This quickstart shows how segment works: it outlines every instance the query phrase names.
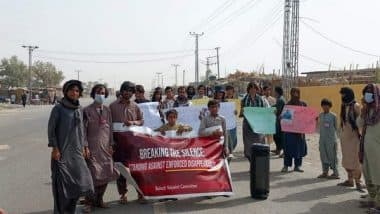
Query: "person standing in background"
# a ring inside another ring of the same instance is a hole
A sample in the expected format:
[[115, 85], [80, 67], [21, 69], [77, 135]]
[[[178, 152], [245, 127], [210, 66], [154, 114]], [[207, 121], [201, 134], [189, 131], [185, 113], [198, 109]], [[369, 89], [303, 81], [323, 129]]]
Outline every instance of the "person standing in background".
[[281, 154], [284, 144], [284, 133], [282, 132], [281, 125], [280, 120], [281, 122], [281, 116], [283, 109], [285, 105], [285, 100], [283, 96], [283, 91], [282, 87], [278, 87], [280, 86], [276, 87], [275, 88], [276, 105], [272, 106], [276, 108], [276, 132], [274, 136], [274, 140], [276, 145], [276, 150], [270, 152], [280, 156], [280, 158], [283, 158], [283, 154]]
[[380, 153], [380, 86], [375, 84], [369, 84], [362, 90], [363, 98], [363, 106], [360, 117], [358, 121], [361, 128], [363, 128], [363, 132], [360, 144], [361, 145], [360, 154], [360, 158], [363, 165], [363, 171], [366, 182], [367, 188], [369, 194], [369, 198], [367, 202], [363, 202], [361, 206], [370, 208], [368, 213], [375, 214], [380, 214], [380, 158], [379, 160]]
[[362, 190], [361, 179], [362, 169], [358, 155], [360, 147], [360, 134], [357, 122], [357, 120], [360, 116], [361, 108], [360, 104], [355, 101], [355, 97], [354, 92], [351, 88], [347, 87], [343, 87], [340, 91], [342, 101], [340, 118], [341, 122], [341, 132], [340, 136], [342, 155], [342, 167], [346, 170], [347, 174], [347, 179], [343, 182], [338, 184], [339, 186], [350, 187], [354, 187], [355, 183], [358, 190]]
[[247, 119], [244, 116], [244, 108], [247, 107], [259, 107], [264, 108], [265, 106], [264, 101], [261, 96], [258, 95], [258, 91], [260, 90], [259, 86], [256, 83], [250, 82], [247, 87], [247, 93], [241, 102], [241, 106], [240, 117], [244, 117], [243, 124], [243, 133], [244, 153], [246, 158], [250, 161], [251, 161], [251, 145], [255, 143], [264, 144], [265, 140], [264, 135], [256, 133], [252, 129], [249, 124]]
[[[320, 178], [339, 179], [338, 165], [337, 148], [337, 139], [336, 135], [337, 129], [337, 118], [335, 113], [329, 111], [332, 107], [332, 102], [326, 98], [321, 101], [321, 105], [323, 112], [319, 116], [319, 131], [320, 135], [319, 144], [320, 157], [322, 166], [322, 174], [317, 177]], [[328, 173], [329, 169], [333, 169], [333, 173], [329, 177]]]
[[145, 98], [145, 90], [143, 86], [141, 85], [136, 85], [135, 101], [137, 104], [142, 103], [150, 102], [149, 100]]
[[[291, 167], [294, 159], [294, 172], [305, 172], [301, 168], [303, 159], [307, 154], [307, 147], [306, 143], [305, 134], [296, 133], [284, 132], [284, 166], [281, 172], [288, 172], [288, 167]], [[308, 105], [304, 102], [300, 100], [301, 96], [299, 88], [292, 88], [290, 92], [291, 98], [287, 105], [290, 105], [306, 107]]]

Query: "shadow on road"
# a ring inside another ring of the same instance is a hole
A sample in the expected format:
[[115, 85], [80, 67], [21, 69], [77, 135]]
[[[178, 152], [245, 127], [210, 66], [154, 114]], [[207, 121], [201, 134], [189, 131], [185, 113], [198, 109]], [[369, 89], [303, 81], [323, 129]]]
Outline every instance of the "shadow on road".
[[362, 209], [363, 212], [358, 208], [359, 202], [358, 204], [358, 200], [347, 200], [349, 201], [345, 201], [337, 203], [331, 203], [321, 202], [310, 208], [310, 210], [304, 213], [299, 213], [302, 214], [311, 214], [309, 213], [318, 214], [332, 213], [337, 214], [356, 213], [365, 213], [365, 209]]
[[329, 187], [316, 188], [296, 193], [288, 195], [283, 198], [272, 200], [275, 202], [294, 202], [292, 201], [298, 202], [302, 201], [303, 202], [309, 201], [318, 200], [332, 196], [342, 195], [347, 193], [349, 192], [353, 192], [353, 190], [336, 186], [327, 186]]
[[173, 212], [179, 213], [184, 212], [199, 211], [203, 211], [211, 209], [221, 209], [234, 207], [249, 204], [260, 202], [260, 201], [255, 200], [250, 197], [245, 197], [241, 198], [234, 198], [230, 200], [216, 201], [219, 198], [211, 199], [202, 199], [204, 198], [190, 199], [173, 202], [166, 203], [166, 206], [168, 213]]
[[[276, 184], [272, 186], [273, 188], [284, 187], [293, 187], [297, 186], [298, 187], [300, 186], [313, 184], [325, 182], [330, 181], [332, 180], [323, 179], [311, 178], [306, 178], [304, 179], [299, 179], [290, 181], [282, 182]], [[285, 174], [280, 172], [280, 174], [284, 175]]]

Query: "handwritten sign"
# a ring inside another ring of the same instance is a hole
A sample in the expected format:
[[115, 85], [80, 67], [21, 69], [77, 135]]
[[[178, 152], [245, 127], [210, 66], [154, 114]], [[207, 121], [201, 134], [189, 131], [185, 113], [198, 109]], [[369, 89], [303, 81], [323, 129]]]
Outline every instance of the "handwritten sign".
[[207, 106], [209, 99], [210, 98], [204, 98], [200, 99], [195, 99], [191, 100], [192, 105], [195, 106]]
[[276, 132], [276, 117], [274, 113], [275, 109], [276, 108], [269, 108], [249, 107], [245, 107], [244, 110], [244, 115], [250, 125], [252, 129], [255, 133], [266, 134], [275, 134]]
[[143, 113], [144, 122], [144, 126], [146, 126], [152, 129], [155, 129], [160, 127], [160, 126], [164, 124], [162, 123], [158, 109], [158, 102], [147, 102], [149, 103], [144, 103], [138, 104], [138, 105], [140, 109]]
[[295, 106], [289, 105], [285, 105], [285, 106], [281, 115], [281, 127], [284, 132], [299, 133], [310, 134], [315, 132], [316, 130], [316, 126], [317, 122], [316, 119], [318, 116], [318, 112], [315, 108], [309, 107]]

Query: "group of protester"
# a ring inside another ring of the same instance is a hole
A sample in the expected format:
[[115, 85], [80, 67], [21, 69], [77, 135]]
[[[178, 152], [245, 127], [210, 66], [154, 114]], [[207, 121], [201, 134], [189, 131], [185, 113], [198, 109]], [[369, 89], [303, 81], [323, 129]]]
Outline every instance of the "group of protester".
[[[84, 212], [89, 213], [92, 207], [105, 208], [109, 206], [103, 201], [103, 196], [110, 181], [116, 180], [118, 192], [120, 196], [120, 203], [127, 204], [127, 182], [114, 166], [114, 162], [124, 162], [125, 156], [116, 139], [113, 138], [112, 123], [122, 123], [126, 126], [144, 126], [144, 117], [137, 103], [152, 102], [159, 102], [159, 111], [163, 123], [161, 127], [155, 130], [163, 134], [167, 131], [175, 131], [179, 134], [185, 132], [192, 131], [193, 127], [177, 123], [178, 113], [174, 108], [190, 106], [193, 99], [204, 99], [210, 96], [206, 86], [200, 84], [196, 89], [192, 86], [187, 87], [178, 87], [176, 97], [172, 87], [156, 88], [153, 93], [151, 99], [146, 99], [144, 87], [127, 81], [122, 84], [116, 100], [107, 107], [104, 103], [109, 94], [106, 87], [101, 84], [94, 86], [90, 95], [95, 101], [85, 108], [81, 108], [79, 101], [83, 91], [82, 82], [75, 80], [70, 80], [64, 84], [63, 89], [64, 96], [52, 110], [49, 121], [48, 130], [49, 145], [52, 149], [51, 157], [52, 185], [54, 200], [54, 213], [75, 213], [76, 205], [81, 196], [85, 196], [84, 202]], [[339, 185], [352, 187], [355, 183], [358, 189], [365, 188], [360, 182], [362, 168], [369, 193], [369, 202], [362, 204], [379, 212], [380, 204], [380, 173], [378, 169], [380, 165], [377, 155], [380, 154], [380, 136], [379, 132], [380, 110], [380, 95], [379, 86], [370, 84], [363, 91], [362, 106], [355, 101], [353, 91], [349, 88], [341, 88], [342, 103], [341, 124], [342, 132], [341, 136], [343, 158], [342, 163], [348, 174], [348, 179]], [[285, 105], [307, 106], [301, 99], [301, 93], [297, 87], [290, 90], [291, 99], [286, 103], [281, 87], [274, 87], [274, 97], [271, 96], [271, 89], [268, 85], [262, 88], [254, 82], [248, 84], [246, 94], [241, 101], [240, 117], [243, 117], [243, 132], [244, 154], [247, 159], [251, 159], [251, 144], [256, 143], [265, 143], [272, 138], [261, 134], [255, 133], [244, 116], [244, 107], [276, 107], [276, 133], [273, 137], [277, 149], [272, 152], [284, 158], [284, 166], [281, 172], [288, 172], [294, 161], [294, 171], [301, 172], [302, 160], [307, 153], [307, 146], [304, 134], [282, 132], [280, 122], [282, 117], [281, 113]], [[204, 115], [200, 114], [199, 136], [213, 135], [225, 138], [224, 155], [230, 159], [237, 144], [237, 129], [227, 130], [225, 118], [218, 113], [221, 102], [226, 102], [236, 99], [236, 94], [233, 86], [217, 86], [208, 104], [209, 113]], [[334, 113], [329, 111], [332, 105], [329, 100], [323, 99], [322, 104], [323, 112], [319, 115], [320, 133], [320, 148], [323, 173], [319, 178], [339, 178], [337, 166], [336, 143], [337, 119]], [[215, 126], [222, 127], [208, 134], [206, 129]], [[146, 202], [143, 196], [138, 192], [138, 201], [142, 203]], [[332, 175], [327, 175], [330, 168], [334, 171]]]
[[[320, 144], [320, 156], [322, 164], [322, 174], [317, 178], [323, 178], [340, 179], [338, 170], [337, 145], [337, 131], [340, 130], [340, 138], [342, 154], [342, 165], [347, 174], [347, 179], [343, 182], [338, 184], [339, 186], [350, 187], [356, 187], [357, 191], [364, 192], [363, 188], [367, 188], [369, 194], [361, 197], [369, 200], [360, 202], [360, 207], [369, 209], [369, 213], [380, 213], [380, 161], [378, 157], [380, 153], [380, 85], [368, 84], [362, 91], [363, 97], [360, 102], [356, 102], [354, 91], [348, 87], [341, 88], [340, 92], [342, 99], [340, 118], [340, 125], [338, 125], [336, 115], [329, 110], [332, 106], [332, 102], [326, 99], [321, 100], [321, 104], [323, 111], [319, 116]], [[361, 183], [362, 174], [364, 175], [365, 185]], [[328, 175], [329, 169], [333, 170], [332, 174]]]

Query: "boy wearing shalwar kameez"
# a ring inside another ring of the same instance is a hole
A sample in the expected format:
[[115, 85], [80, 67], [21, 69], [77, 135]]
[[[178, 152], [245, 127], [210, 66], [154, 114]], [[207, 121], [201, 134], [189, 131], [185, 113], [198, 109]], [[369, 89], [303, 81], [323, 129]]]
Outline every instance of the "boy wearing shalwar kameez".
[[54, 200], [54, 214], [74, 214], [76, 211], [76, 206], [78, 199], [82, 196], [86, 196], [93, 193], [93, 183], [90, 172], [84, 158], [89, 156], [89, 151], [84, 140], [83, 119], [79, 103], [79, 98], [82, 94], [83, 89], [81, 81], [71, 80], [64, 84], [63, 89], [64, 98], [52, 109], [48, 126], [48, 138], [49, 142], [48, 146], [52, 148], [52, 159], [51, 163], [52, 179], [52, 185]]
[[[322, 169], [323, 173], [317, 178], [324, 178], [339, 179], [339, 173], [337, 167], [338, 160], [337, 155], [337, 139], [336, 135], [337, 125], [337, 118], [335, 114], [329, 111], [332, 105], [331, 100], [324, 99], [321, 102], [321, 107], [323, 108], [323, 112], [319, 116], [319, 128], [320, 134], [319, 145], [320, 157], [322, 165]], [[329, 169], [333, 169], [333, 174], [329, 177], [328, 174]]]

